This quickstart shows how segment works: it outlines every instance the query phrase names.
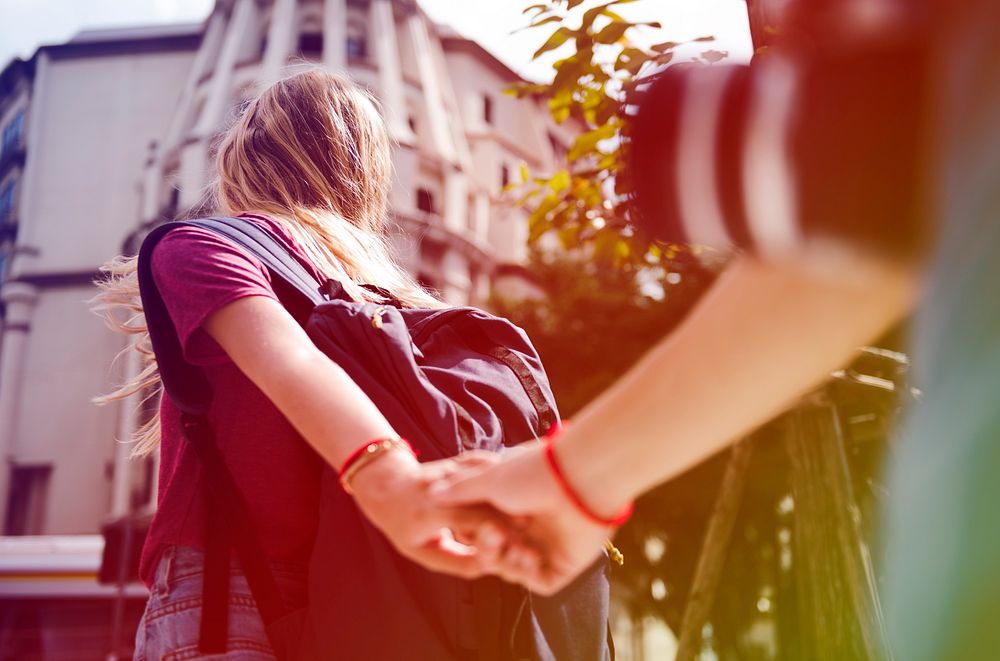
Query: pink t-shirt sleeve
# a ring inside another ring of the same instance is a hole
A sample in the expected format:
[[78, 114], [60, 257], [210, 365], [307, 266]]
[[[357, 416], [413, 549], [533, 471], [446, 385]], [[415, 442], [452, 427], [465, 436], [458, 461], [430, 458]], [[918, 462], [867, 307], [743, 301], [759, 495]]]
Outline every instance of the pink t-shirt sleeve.
[[208, 231], [192, 227], [180, 227], [167, 233], [153, 250], [151, 263], [153, 277], [173, 322], [187, 361], [200, 366], [219, 364], [229, 360], [223, 349], [202, 329], [202, 325], [211, 314], [227, 304], [246, 296], [264, 296], [277, 300], [267, 269], [257, 258], [229, 241]]

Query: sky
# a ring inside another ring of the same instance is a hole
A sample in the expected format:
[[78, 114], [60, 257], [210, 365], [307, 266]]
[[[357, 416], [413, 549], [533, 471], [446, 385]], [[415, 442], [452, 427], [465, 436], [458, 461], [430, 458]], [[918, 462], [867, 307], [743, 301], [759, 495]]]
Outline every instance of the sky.
[[[203, 21], [211, 9], [215, 0], [0, 0], [0, 67], [14, 57], [29, 58], [39, 45], [63, 43], [82, 29], [118, 27]], [[511, 33], [526, 23], [521, 10], [536, 0], [417, 0], [435, 22], [447, 24], [466, 37], [474, 39], [515, 70], [531, 80], [543, 80], [550, 76], [551, 57], [540, 62], [530, 62], [531, 55], [549, 33], [544, 29]], [[729, 52], [735, 62], [749, 59], [751, 48], [744, 0], [641, 0], [632, 4], [622, 5], [617, 11], [630, 20], [659, 20], [663, 25], [662, 31], [647, 30], [638, 39], [653, 43], [670, 40], [679, 41], [709, 35], [716, 36], [716, 43], [686, 50], [689, 55], [708, 47]], [[583, 6], [596, 4], [591, 0]]]

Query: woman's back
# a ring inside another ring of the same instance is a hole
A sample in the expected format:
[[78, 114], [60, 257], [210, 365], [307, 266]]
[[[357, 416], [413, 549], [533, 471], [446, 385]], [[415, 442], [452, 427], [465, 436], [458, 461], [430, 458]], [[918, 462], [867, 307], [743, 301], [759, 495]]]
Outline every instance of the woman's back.
[[[258, 259], [220, 236], [198, 228], [184, 227], [173, 230], [160, 242], [153, 254], [153, 274], [182, 344], [186, 361], [202, 368], [212, 387], [213, 401], [208, 416], [229, 468], [247, 502], [266, 555], [275, 560], [305, 564], [313, 540], [319, 494], [319, 478], [322, 462], [273, 403], [248, 379], [200, 325], [213, 311], [245, 296], [264, 296], [290, 303], [289, 311], [300, 321], [309, 311], [307, 306], [273, 286], [267, 270]], [[177, 407], [165, 396], [161, 405], [161, 443], [158, 507], [142, 556], [141, 577], [150, 585], [160, 556], [167, 546], [177, 545], [203, 549], [206, 525], [205, 497], [199, 459], [182, 436]], [[319, 278], [323, 277], [280, 224], [263, 216], [243, 215], [274, 235]]]

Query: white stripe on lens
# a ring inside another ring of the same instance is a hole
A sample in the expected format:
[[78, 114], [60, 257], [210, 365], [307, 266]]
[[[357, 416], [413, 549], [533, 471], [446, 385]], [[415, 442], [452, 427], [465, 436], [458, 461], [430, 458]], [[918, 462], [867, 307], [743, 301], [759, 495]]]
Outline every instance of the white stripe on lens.
[[789, 137], [796, 107], [797, 73], [791, 63], [773, 56], [759, 64], [753, 74], [746, 139], [742, 161], [742, 180], [749, 234], [758, 252], [766, 256], [784, 255], [798, 248], [802, 239], [797, 210], [797, 191], [790, 151]]
[[714, 67], [686, 72], [683, 83], [676, 166], [676, 183], [681, 224], [689, 243], [721, 249], [731, 248], [733, 241], [727, 229], [722, 209], [716, 172], [717, 142], [723, 96], [733, 72], [732, 67]]

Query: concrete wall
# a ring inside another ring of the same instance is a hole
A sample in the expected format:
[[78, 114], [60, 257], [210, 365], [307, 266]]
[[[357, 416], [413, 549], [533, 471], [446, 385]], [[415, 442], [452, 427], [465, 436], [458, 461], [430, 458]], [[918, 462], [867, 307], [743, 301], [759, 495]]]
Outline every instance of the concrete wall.
[[26, 126], [27, 164], [20, 191], [18, 251], [9, 276], [37, 283], [38, 299], [31, 313], [22, 360], [23, 382], [12, 386], [21, 390], [12, 425], [10, 456], [14, 465], [51, 465], [44, 533], [95, 532], [109, 511], [111, 465], [115, 444], [117, 406], [97, 408], [90, 399], [109, 391], [119, 377], [110, 363], [124, 341], [106, 329], [85, 302], [95, 293], [88, 279], [104, 261], [121, 251], [124, 238], [134, 229], [139, 207], [139, 184], [149, 142], [162, 135], [173, 112], [193, 53], [130, 54], [59, 59], [40, 55], [31, 108], [31, 127]]
[[105, 329], [101, 321], [89, 311], [86, 301], [95, 294], [91, 286], [83, 285], [42, 290], [34, 309], [25, 349], [24, 378], [11, 451], [15, 465], [52, 465], [47, 497], [44, 534], [91, 533], [109, 513], [110, 481], [117, 413], [115, 406], [97, 407], [90, 401], [94, 396], [108, 392], [117, 375], [110, 360], [122, 346], [122, 340]]
[[22, 217], [18, 244], [38, 250], [36, 257], [15, 259], [12, 276], [92, 271], [121, 248], [122, 242], [134, 226], [139, 207], [139, 183], [149, 143], [165, 131], [192, 60], [192, 53], [167, 53], [45, 60], [37, 75], [35, 94], [37, 108], [33, 108], [27, 168], [34, 173], [21, 192], [30, 213]]

